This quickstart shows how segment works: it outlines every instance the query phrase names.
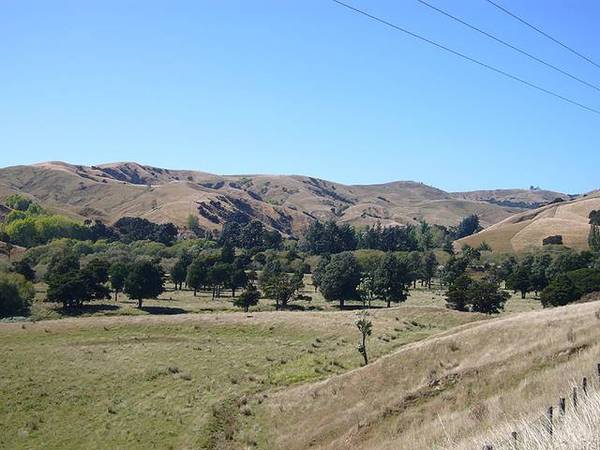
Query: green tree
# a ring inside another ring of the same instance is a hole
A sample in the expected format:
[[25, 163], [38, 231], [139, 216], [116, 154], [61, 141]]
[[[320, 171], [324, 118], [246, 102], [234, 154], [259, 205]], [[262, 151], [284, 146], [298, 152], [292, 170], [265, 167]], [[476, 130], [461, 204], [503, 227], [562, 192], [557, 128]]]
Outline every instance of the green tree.
[[296, 279], [291, 275], [283, 272], [272, 276], [262, 283], [261, 286], [266, 297], [276, 300], [276, 309], [286, 308], [298, 289], [297, 279]]
[[531, 271], [529, 266], [521, 265], [510, 275], [506, 283], [507, 288], [512, 290], [516, 293], [517, 292], [521, 292], [521, 298], [525, 300], [527, 292], [532, 291], [531, 278]]
[[368, 365], [368, 357], [366, 343], [366, 338], [372, 334], [372, 323], [369, 319], [368, 311], [363, 311], [359, 316], [356, 325], [361, 335], [361, 340], [359, 344], [358, 349], [359, 353], [363, 356], [365, 366]]
[[12, 263], [12, 271], [21, 274], [28, 281], [35, 281], [36, 274], [34, 270], [31, 266], [26, 260], [22, 259], [23, 260], [17, 261]]
[[233, 246], [228, 242], [225, 242], [222, 247], [221, 252], [221, 262], [229, 264], [233, 263], [235, 258], [235, 250]]
[[437, 271], [438, 263], [436, 256], [433, 252], [427, 252], [423, 260], [423, 273], [424, 279], [427, 285], [428, 289], [431, 289], [432, 281], [433, 277], [435, 277]]
[[324, 275], [326, 268], [330, 261], [330, 255], [324, 255], [320, 257], [318, 262], [312, 274], [312, 281], [315, 291], [319, 288], [322, 280], [322, 276]]
[[458, 226], [453, 230], [453, 234], [455, 239], [460, 239], [464, 237], [469, 236], [481, 230], [482, 228], [480, 225], [479, 218], [475, 213], [462, 219]]
[[236, 269], [232, 268], [230, 271], [230, 276], [228, 284], [229, 287], [232, 291], [232, 297], [235, 297], [235, 293], [238, 288], [245, 288], [248, 284], [248, 278], [246, 272], [242, 269]]
[[471, 307], [471, 311], [489, 314], [494, 314], [504, 309], [504, 305], [510, 296], [507, 292], [501, 290], [496, 283], [484, 280], [475, 280], [468, 286], [468, 297]]
[[243, 308], [245, 312], [248, 312], [250, 307], [257, 305], [261, 297], [260, 291], [253, 285], [249, 285], [235, 300], [234, 298], [233, 304], [238, 307]]
[[142, 309], [143, 299], [156, 298], [164, 291], [164, 286], [163, 271], [159, 265], [147, 260], [142, 260], [134, 263], [130, 269], [124, 285], [124, 291], [130, 298], [138, 301], [138, 308]]
[[114, 300], [118, 302], [118, 293], [122, 291], [124, 287], [125, 280], [129, 272], [129, 267], [126, 263], [122, 262], [116, 262], [111, 265], [109, 271], [109, 277], [111, 286], [114, 292]]
[[541, 302], [544, 307], [553, 306], [562, 306], [575, 301], [580, 298], [581, 294], [571, 279], [565, 274], [560, 274], [550, 282], [548, 286], [541, 292], [540, 297]]
[[26, 211], [33, 202], [33, 200], [20, 194], [13, 194], [8, 197], [4, 200], [5, 205], [12, 209], [20, 211]]
[[30, 282], [25, 279], [22, 275], [14, 273], [0, 273], [0, 318], [18, 316], [23, 316], [28, 315], [35, 293], [33, 286]]
[[221, 288], [229, 282], [231, 276], [232, 268], [231, 264], [223, 263], [219, 262], [214, 265], [208, 270], [207, 279], [212, 287], [212, 299], [220, 298], [221, 294]]
[[393, 253], [388, 252], [383, 258], [375, 274], [375, 281], [376, 291], [383, 300], [387, 302], [387, 307], [391, 307], [391, 302], [403, 302], [407, 299], [408, 293], [408, 285], [412, 279], [411, 272], [409, 267], [405, 260], [401, 259]]
[[590, 225], [590, 230], [588, 238], [588, 243], [591, 250], [595, 252], [600, 252], [600, 225], [594, 224]]
[[206, 262], [202, 259], [196, 257], [187, 268], [186, 281], [187, 286], [193, 290], [195, 296], [197, 295], [197, 291], [203, 286], [207, 284], [208, 278], [208, 268]]
[[462, 274], [453, 280], [446, 293], [446, 304], [448, 308], [460, 311], [468, 311], [469, 307], [468, 289], [472, 281], [468, 275]]
[[325, 268], [324, 272], [321, 276], [320, 281], [319, 288], [326, 300], [331, 301], [339, 300], [340, 309], [342, 309], [346, 300], [355, 299], [360, 298], [357, 290], [361, 277], [359, 266], [353, 254], [349, 252], [343, 252], [332, 256], [330, 261]]
[[190, 257], [186, 254], [180, 256], [173, 266], [170, 272], [170, 277], [175, 286], [175, 289], [181, 290], [183, 284], [186, 280], [189, 264], [190, 266]]

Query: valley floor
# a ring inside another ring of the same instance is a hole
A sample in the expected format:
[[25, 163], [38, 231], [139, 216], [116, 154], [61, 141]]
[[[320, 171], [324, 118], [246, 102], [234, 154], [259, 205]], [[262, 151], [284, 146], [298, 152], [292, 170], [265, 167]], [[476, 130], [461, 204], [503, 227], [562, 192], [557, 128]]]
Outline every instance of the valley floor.
[[[597, 324], [592, 311], [600, 307], [593, 303], [570, 307], [585, 314], [578, 323], [573, 313], [563, 325], [559, 310], [519, 313], [540, 308], [536, 299], [510, 299], [504, 319], [444, 309], [442, 291], [417, 288], [405, 304], [388, 309], [378, 302], [370, 312], [374, 331], [367, 346], [373, 363], [362, 369], [355, 323], [357, 303], [342, 311], [307, 289], [314, 299], [288, 311], [274, 311], [271, 301], [264, 301], [250, 313], [238, 312], [227, 297], [212, 301], [205, 292], [195, 298], [190, 291], [167, 291], [160, 300], [147, 301], [141, 311], [125, 298], [93, 305], [79, 312], [82, 317], [64, 317], [54, 305], [36, 304], [36, 318], [55, 319], [0, 324], [0, 428], [0, 448], [78, 449], [83, 448], [304, 448], [308, 446], [335, 448], [427, 448], [447, 444], [436, 417], [440, 417], [453, 437], [460, 436], [454, 418], [464, 421], [485, 410], [480, 428], [495, 416], [488, 402], [504, 407], [503, 389], [514, 395], [530, 374], [551, 369], [545, 350], [536, 355], [534, 348], [570, 349], [578, 346], [587, 355], [595, 345], [589, 322]], [[570, 327], [576, 329], [573, 343], [565, 339]], [[525, 392], [539, 392], [539, 384], [526, 385]], [[419, 442], [425, 432], [432, 439]], [[474, 425], [464, 426], [472, 434]]]

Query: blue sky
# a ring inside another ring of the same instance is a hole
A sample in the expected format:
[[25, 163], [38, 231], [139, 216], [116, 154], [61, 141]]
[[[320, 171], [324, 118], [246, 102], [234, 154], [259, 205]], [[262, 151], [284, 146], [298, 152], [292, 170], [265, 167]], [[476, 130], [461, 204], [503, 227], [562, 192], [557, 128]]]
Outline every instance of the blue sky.
[[[538, 186], [573, 193], [600, 187], [600, 117], [521, 85], [357, 15], [327, 0], [82, 1], [6, 1], [0, 3], [0, 167], [55, 159], [84, 164], [132, 160], [167, 168], [186, 168], [218, 173], [267, 173], [306, 174], [346, 183], [366, 184], [398, 180], [417, 180], [449, 190]], [[351, 4], [595, 108], [600, 108], [600, 93], [572, 81], [437, 14], [413, 0], [347, 0]], [[600, 1], [496, 0], [588, 56], [600, 62]], [[600, 84], [600, 71], [498, 11], [483, 0], [429, 1], [595, 84]]]

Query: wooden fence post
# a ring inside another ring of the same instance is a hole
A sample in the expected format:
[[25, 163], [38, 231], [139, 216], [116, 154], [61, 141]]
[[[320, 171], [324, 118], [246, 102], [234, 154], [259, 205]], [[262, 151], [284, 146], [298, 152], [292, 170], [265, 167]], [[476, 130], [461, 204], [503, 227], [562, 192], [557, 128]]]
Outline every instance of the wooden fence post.
[[548, 421], [547, 426], [548, 432], [552, 437], [553, 431], [553, 408], [554, 407], [550, 406], [547, 411], [547, 419]]
[[573, 386], [572, 394], [573, 408], [576, 409], [577, 407], [577, 387], [575, 386]]
[[566, 399], [562, 397], [559, 400], [559, 408], [561, 416], [565, 415], [566, 405]]
[[587, 377], [583, 377], [582, 384], [583, 391], [584, 395], [587, 395], [587, 381], [588, 383]]

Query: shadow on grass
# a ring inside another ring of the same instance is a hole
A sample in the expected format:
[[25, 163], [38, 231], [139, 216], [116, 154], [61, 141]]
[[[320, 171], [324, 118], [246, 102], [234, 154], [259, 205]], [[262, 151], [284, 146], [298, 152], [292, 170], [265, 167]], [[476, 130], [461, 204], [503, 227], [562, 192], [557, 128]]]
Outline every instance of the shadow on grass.
[[[351, 305], [345, 304], [341, 309], [341, 310], [346, 311], [363, 310], [367, 310], [367, 312], [370, 308], [372, 310], [383, 309], [387, 309], [387, 306], [379, 305], [372, 305], [371, 307], [367, 306], [363, 306], [362, 304], [358, 305]], [[338, 304], [338, 308], [339, 310], [339, 306]]]
[[64, 316], [77, 316], [100, 313], [108, 311], [115, 311], [119, 309], [119, 306], [114, 304], [85, 304], [80, 307], [76, 308], [71, 308], [63, 309], [62, 307], [55, 310], [59, 313]]
[[181, 308], [174, 307], [156, 306], [143, 306], [140, 310], [148, 313], [149, 314], [164, 315], [168, 315], [185, 314], [190, 312]]

